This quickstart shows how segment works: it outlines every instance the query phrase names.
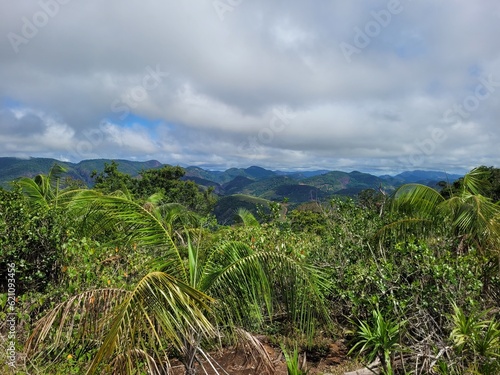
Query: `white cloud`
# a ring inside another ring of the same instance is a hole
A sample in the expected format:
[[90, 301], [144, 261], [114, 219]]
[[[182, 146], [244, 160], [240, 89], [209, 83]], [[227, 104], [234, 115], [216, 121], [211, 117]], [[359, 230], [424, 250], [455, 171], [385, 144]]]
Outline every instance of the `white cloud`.
[[[480, 78], [491, 75], [500, 82], [499, 3], [492, 0], [477, 2], [442, 0], [402, 1], [402, 12], [392, 15], [387, 25], [347, 62], [339, 46], [343, 42], [353, 43], [357, 27], [363, 30], [374, 14], [387, 8], [388, 1], [304, 3], [297, 1], [246, 1], [226, 14], [222, 23], [210, 1], [194, 5], [181, 2], [148, 0], [140, 2], [101, 1], [71, 2], [63, 6], [29, 37], [22, 34], [40, 8], [40, 4], [0, 0], [0, 35], [14, 33], [26, 39], [15, 51], [8, 37], [0, 39], [0, 148], [3, 154], [64, 157], [72, 160], [89, 157], [157, 158], [163, 162], [219, 166], [260, 164], [264, 166], [397, 169], [419, 159], [421, 168], [468, 168], [472, 165], [497, 163], [500, 153], [496, 144], [499, 137], [500, 85], [466, 118], [454, 117], [451, 122], [442, 120], [446, 112], [473, 94]], [[129, 113], [114, 111], [113, 103], [125, 100], [136, 87], [142, 87], [147, 68], [157, 66], [169, 74], [137, 101], [128, 104]], [[282, 128], [270, 129], [270, 123], [277, 108], [286, 108], [296, 116]], [[441, 129], [447, 138], [436, 143], [432, 137], [436, 129]], [[430, 141], [435, 143], [432, 152], [422, 152], [422, 145]]]

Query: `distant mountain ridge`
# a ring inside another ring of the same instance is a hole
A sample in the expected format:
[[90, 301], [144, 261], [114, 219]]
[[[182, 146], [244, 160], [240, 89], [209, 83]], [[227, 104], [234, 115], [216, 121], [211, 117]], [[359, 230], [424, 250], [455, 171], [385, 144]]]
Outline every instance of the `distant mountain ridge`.
[[[193, 181], [202, 187], [212, 187], [215, 193], [221, 196], [236, 195], [252, 196], [273, 201], [281, 201], [287, 198], [292, 202], [299, 203], [315, 200], [321, 201], [327, 199], [333, 195], [341, 195], [354, 196], [366, 189], [382, 189], [388, 192], [393, 191], [396, 187], [406, 183], [420, 183], [428, 185], [434, 185], [441, 180], [452, 182], [462, 176], [438, 171], [424, 171], [420, 170], [408, 171], [392, 176], [377, 176], [357, 171], [348, 172], [323, 170], [302, 172], [273, 171], [257, 166], [253, 166], [246, 168], [231, 168], [225, 171], [212, 171], [193, 166], [185, 168], [186, 173], [183, 179]], [[78, 163], [61, 162], [55, 159], [42, 158], [20, 159], [9, 157], [0, 157], [0, 186], [7, 186], [8, 182], [22, 176], [33, 177], [38, 174], [47, 174], [52, 166], [56, 163], [65, 166], [68, 170], [67, 176], [84, 181], [86, 185], [91, 186], [93, 182], [90, 176], [93, 170], [102, 171], [106, 163], [111, 163], [111, 159], [84, 160]], [[135, 176], [139, 175], [142, 169], [160, 168], [163, 164], [155, 160], [143, 162], [124, 160], [116, 160], [120, 171]]]
[[404, 183], [419, 183], [427, 185], [434, 182], [445, 181], [451, 183], [463, 176], [456, 174], [450, 174], [445, 172], [437, 171], [413, 170], [415, 171], [406, 171], [394, 176], [393, 179], [404, 181]]
[[[81, 180], [87, 185], [92, 185], [93, 182], [90, 176], [93, 170], [103, 171], [105, 163], [111, 163], [112, 159], [98, 159], [84, 160], [78, 163], [66, 162], [48, 158], [38, 158], [22, 159], [10, 157], [0, 157], [0, 186], [7, 186], [8, 183], [20, 177], [33, 177], [39, 174], [47, 174], [51, 168], [56, 163], [67, 168], [66, 176]], [[138, 175], [141, 170], [161, 167], [163, 165], [159, 161], [153, 160], [142, 162], [123, 160], [114, 160], [119, 164], [118, 169], [122, 172], [134, 176]]]

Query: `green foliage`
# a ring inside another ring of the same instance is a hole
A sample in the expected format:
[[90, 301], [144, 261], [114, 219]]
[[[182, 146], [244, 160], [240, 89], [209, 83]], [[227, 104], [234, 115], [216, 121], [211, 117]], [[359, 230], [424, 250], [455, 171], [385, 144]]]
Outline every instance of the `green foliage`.
[[315, 234], [322, 235], [327, 235], [328, 229], [326, 223], [325, 215], [320, 212], [318, 212], [307, 210], [294, 210], [288, 215], [291, 225], [292, 230], [298, 232], [302, 232], [307, 231]]
[[1, 290], [5, 290], [7, 266], [8, 263], [16, 263], [16, 275], [17, 293], [23, 293], [29, 290], [43, 291], [51, 281], [58, 280], [60, 276], [61, 258], [61, 247], [68, 237], [69, 231], [67, 226], [68, 222], [60, 208], [43, 205], [34, 207], [27, 201], [19, 189], [8, 191], [0, 189], [0, 280]]
[[115, 246], [105, 246], [94, 240], [85, 237], [81, 238], [71, 238], [65, 243], [61, 247], [62, 252], [61, 267], [62, 276], [60, 281], [64, 288], [64, 295], [71, 296], [83, 289], [100, 288], [112, 286], [113, 287], [124, 288], [129, 283], [138, 279], [138, 275], [144, 270], [144, 265], [147, 255], [142, 253], [136, 246], [123, 247]]
[[142, 170], [139, 178], [133, 179], [130, 175], [123, 173], [118, 170], [118, 164], [114, 161], [110, 164], [106, 163], [103, 171], [98, 174], [95, 170], [91, 176], [95, 179], [95, 184], [94, 188], [106, 194], [113, 193], [119, 191], [126, 195], [130, 194], [139, 200], [145, 200], [149, 197], [156, 194], [161, 194], [165, 203], [179, 203], [196, 212], [207, 214], [211, 211], [215, 202], [210, 187], [206, 192], [201, 192], [197, 185], [191, 181], [184, 181], [180, 180], [186, 172], [180, 167], [165, 166], [155, 169]]
[[279, 219], [281, 215], [282, 211], [282, 206], [280, 203], [276, 202], [269, 202], [268, 207], [264, 207], [263, 205], [257, 205], [257, 214], [262, 222], [268, 223]]
[[487, 254], [492, 253], [498, 253], [498, 247], [500, 243], [500, 206], [496, 205], [488, 198], [480, 194], [482, 179], [485, 171], [474, 169], [464, 176], [461, 190], [454, 195], [446, 199], [437, 191], [429, 187], [417, 184], [404, 185], [395, 192], [392, 203], [393, 211], [405, 215], [384, 228], [383, 234], [394, 231], [400, 236], [406, 236], [411, 233], [423, 236], [429, 236], [435, 233], [434, 228], [443, 228], [443, 224], [452, 230], [454, 235], [459, 236], [462, 241], [462, 247], [468, 247], [473, 246]]
[[310, 372], [302, 368], [303, 367], [299, 362], [300, 358], [297, 346], [294, 347], [292, 353], [283, 345], [281, 345], [281, 349], [285, 358], [287, 369], [287, 375], [306, 375]]
[[356, 260], [339, 260], [345, 262], [335, 267], [337, 277], [334, 281], [334, 301], [345, 309], [344, 314], [350, 311], [356, 316], [366, 318], [373, 307], [378, 305], [385, 310], [391, 310], [398, 314], [405, 314], [416, 319], [422, 314], [444, 325], [442, 314], [451, 308], [448, 301], [456, 301], [461, 304], [473, 303], [481, 297], [483, 286], [484, 259], [472, 252], [458, 256], [444, 243], [437, 243], [430, 246], [422, 242], [398, 243], [393, 249], [383, 250], [374, 250]]
[[[292, 326], [309, 333], [320, 320], [328, 320], [323, 298], [321, 272], [312, 267], [283, 246], [259, 249], [240, 242], [224, 240], [214, 247], [200, 246], [204, 242], [196, 237], [205, 233], [192, 228], [184, 233], [172, 230], [171, 226], [177, 215], [170, 215], [172, 208], [154, 197], [144, 206], [128, 197], [104, 195], [94, 191], [83, 191], [73, 197], [69, 209], [76, 215], [84, 214], [87, 235], [91, 237], [116, 230], [125, 235], [120, 238], [124, 244], [134, 243], [139, 246], [162, 252], [164, 261], [159, 271], [150, 273], [141, 280], [131, 292], [121, 289], [88, 292], [78, 297], [73, 297], [50, 312], [37, 326], [33, 340], [35, 347], [43, 344], [56, 323], [61, 329], [69, 329], [71, 333], [67, 337], [102, 341], [89, 371], [94, 372], [106, 364], [116, 363], [116, 358], [125, 357], [140, 349], [151, 362], [159, 364], [169, 342], [180, 355], [187, 371], [191, 371], [195, 359], [201, 353], [200, 342], [214, 336], [216, 329], [231, 332], [236, 327], [260, 327], [266, 318], [272, 320], [277, 312], [284, 314]], [[74, 328], [65, 323], [77, 316], [87, 321], [94, 310], [82, 309], [93, 299], [92, 306], [100, 306], [102, 318], [107, 332], [105, 336], [100, 336], [93, 331], [76, 333]], [[135, 368], [128, 363], [122, 370], [129, 373]], [[114, 302], [109, 301], [110, 292]], [[194, 236], [196, 245], [190, 240]]]
[[[243, 195], [221, 198], [219, 205], [231, 220], [238, 214], [245, 225], [219, 226], [214, 216], [194, 214], [207, 211], [213, 197], [181, 179], [184, 172], [179, 166], [141, 172], [141, 178], [131, 178], [113, 162], [95, 178], [100, 179], [93, 190], [65, 190], [57, 172], [20, 181], [12, 191], [0, 190], [0, 269], [3, 283], [7, 262], [16, 262], [19, 300], [17, 315], [22, 323], [19, 346], [31, 330], [33, 334], [25, 347], [30, 363], [44, 373], [83, 373], [92, 361], [92, 370], [104, 373], [148, 373], [167, 358], [179, 357], [190, 371], [220, 340], [226, 345], [241, 337], [242, 330], [268, 335], [271, 343], [282, 343], [290, 374], [305, 371], [298, 366], [299, 351], [318, 356], [327, 354], [333, 333], [343, 336], [354, 320], [357, 329], [350, 353], [361, 353], [369, 360], [379, 357], [386, 373], [404, 372], [454, 374], [473, 373], [498, 374], [500, 330], [498, 319], [500, 276], [498, 269], [498, 206], [485, 195], [482, 171], [471, 171], [450, 196], [419, 184], [402, 186], [388, 203], [384, 195], [373, 190], [363, 192], [357, 200], [336, 197], [327, 204], [311, 202], [294, 210], [289, 202], [278, 203]], [[333, 178], [347, 190], [371, 184], [369, 176], [357, 173], [319, 178], [319, 182]], [[258, 203], [263, 206], [260, 224], [256, 219]], [[0, 318], [6, 298], [0, 292]]]

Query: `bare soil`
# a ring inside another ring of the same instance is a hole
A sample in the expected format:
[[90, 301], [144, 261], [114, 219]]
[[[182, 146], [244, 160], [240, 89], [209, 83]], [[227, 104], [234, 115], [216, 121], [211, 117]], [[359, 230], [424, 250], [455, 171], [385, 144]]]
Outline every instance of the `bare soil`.
[[[269, 356], [273, 365], [272, 369], [266, 368], [262, 359], [257, 357], [244, 347], [227, 348], [211, 355], [218, 364], [217, 369], [220, 374], [241, 375], [287, 375], [287, 369], [284, 357], [279, 347], [275, 347], [267, 343], [263, 343], [264, 348]], [[328, 353], [322, 358], [316, 361], [309, 360], [305, 353], [306, 367], [309, 375], [332, 374], [342, 374], [358, 365], [346, 358], [346, 346], [340, 341], [330, 343]], [[196, 374], [205, 374], [214, 375], [218, 374], [209, 366], [208, 362], [203, 362], [203, 366], [205, 371], [199, 367]], [[183, 365], [177, 362], [172, 362], [175, 375], [184, 375], [184, 370]], [[300, 363], [304, 362], [304, 353], [300, 354]]]

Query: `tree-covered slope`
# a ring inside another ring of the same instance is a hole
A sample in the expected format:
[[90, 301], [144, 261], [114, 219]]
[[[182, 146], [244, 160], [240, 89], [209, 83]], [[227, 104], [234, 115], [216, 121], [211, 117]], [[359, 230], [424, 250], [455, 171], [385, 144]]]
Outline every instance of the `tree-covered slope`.
[[[111, 163], [112, 159], [103, 159], [85, 160], [78, 163], [63, 162], [55, 159], [47, 158], [38, 158], [22, 159], [10, 157], [0, 157], [0, 186], [6, 187], [12, 181], [20, 177], [33, 177], [40, 174], [47, 174], [54, 164], [59, 164], [67, 169], [66, 177], [70, 177], [74, 179], [81, 180], [89, 187], [93, 182], [90, 176], [93, 171], [103, 171], [105, 163]], [[143, 162], [124, 160], [116, 160], [119, 170], [134, 177], [138, 175], [141, 170], [148, 169], [157, 168], [163, 165], [159, 162], [154, 160]]]

